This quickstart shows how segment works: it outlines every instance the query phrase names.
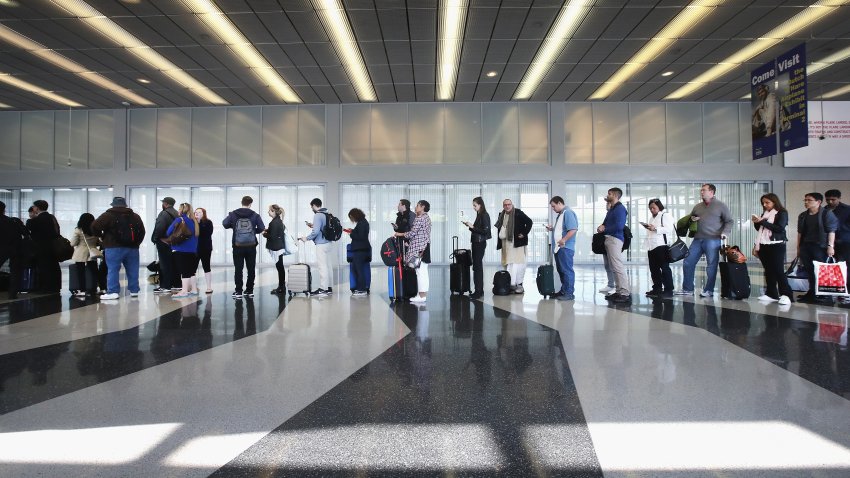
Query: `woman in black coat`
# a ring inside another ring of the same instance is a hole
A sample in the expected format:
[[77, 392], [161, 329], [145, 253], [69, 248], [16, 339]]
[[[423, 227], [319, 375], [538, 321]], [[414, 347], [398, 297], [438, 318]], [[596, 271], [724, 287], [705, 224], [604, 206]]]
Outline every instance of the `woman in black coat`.
[[760, 260], [764, 268], [766, 293], [758, 298], [762, 301], [778, 301], [780, 305], [786, 305], [793, 302], [793, 295], [784, 271], [784, 265], [786, 250], [788, 215], [787, 211], [782, 205], [778, 197], [771, 192], [760, 197], [764, 213], [760, 216], [752, 215], [751, 220], [758, 233], [753, 252]]
[[283, 257], [285, 254], [285, 241], [284, 237], [286, 230], [283, 220], [285, 213], [284, 209], [276, 204], [269, 206], [268, 214], [272, 219], [263, 234], [266, 239], [266, 248], [274, 261], [278, 274], [279, 287], [271, 291], [272, 294], [286, 294], [285, 273], [285, 269], [283, 263]]
[[207, 216], [206, 208], [195, 208], [194, 214], [199, 224], [197, 259], [203, 269], [205, 276], [206, 294], [210, 294], [213, 292], [211, 278], [211, 256], [213, 249], [212, 235], [214, 231], [214, 226], [211, 220]]
[[476, 220], [471, 224], [467, 221], [463, 223], [465, 224], [471, 232], [471, 249], [473, 274], [474, 292], [470, 296], [471, 299], [476, 299], [483, 296], [483, 258], [486, 248], [486, 241], [491, 238], [491, 220], [481, 197], [475, 197], [472, 201], [473, 208], [476, 212]]
[[353, 208], [348, 212], [348, 217], [356, 226], [352, 229], [344, 230], [350, 234], [351, 242], [351, 250], [352, 254], [350, 272], [355, 277], [353, 296], [365, 296], [368, 292], [370, 288], [371, 276], [370, 272], [371, 252], [371, 245], [369, 241], [369, 222], [365, 219], [365, 214], [361, 209]]

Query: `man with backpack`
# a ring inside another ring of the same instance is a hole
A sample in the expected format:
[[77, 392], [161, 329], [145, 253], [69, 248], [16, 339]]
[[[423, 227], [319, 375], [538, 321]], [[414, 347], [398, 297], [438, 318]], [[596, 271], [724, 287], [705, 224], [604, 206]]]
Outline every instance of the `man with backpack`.
[[119, 277], [120, 267], [123, 263], [128, 282], [128, 287], [131, 298], [139, 295], [139, 247], [143, 240], [145, 233], [144, 225], [138, 214], [128, 207], [124, 197], [114, 197], [111, 203], [112, 207], [102, 214], [92, 223], [91, 228], [93, 234], [102, 238], [107, 269], [107, 293], [101, 296], [101, 300], [114, 300], [120, 298], [120, 288]]
[[151, 236], [151, 241], [155, 244], [160, 268], [159, 279], [159, 286], [155, 288], [153, 292], [157, 294], [172, 292], [172, 288], [176, 291], [180, 290], [180, 287], [175, 287], [180, 283], [174, 262], [170, 245], [163, 242], [167, 236], [166, 232], [168, 228], [179, 215], [174, 206], [176, 202], [174, 198], [170, 197], [164, 197], [161, 201], [162, 210], [158, 215], [156, 219], [154, 229]]
[[[256, 235], [262, 233], [265, 229], [265, 224], [260, 216], [250, 208], [254, 200], [249, 196], [244, 196], [241, 201], [242, 207], [230, 212], [221, 224], [227, 229], [233, 229], [232, 242], [232, 254], [235, 271], [234, 275], [235, 289], [232, 295], [233, 298], [254, 297], [254, 285], [256, 270], [256, 261], [258, 241]], [[247, 280], [243, 294], [243, 267], [247, 267]]]
[[319, 287], [310, 295], [320, 297], [332, 295], [331, 278], [332, 274], [331, 261], [332, 243], [340, 239], [342, 232], [342, 228], [338, 218], [328, 213], [327, 209], [323, 207], [321, 199], [315, 197], [310, 203], [314, 216], [312, 223], [306, 222], [307, 226], [311, 228], [310, 234], [299, 238], [303, 242], [311, 240], [316, 244], [319, 278]]
[[626, 273], [622, 255], [625, 239], [625, 230], [628, 214], [626, 207], [620, 201], [623, 193], [621, 189], [616, 187], [609, 189], [605, 200], [610, 205], [602, 225], [598, 226], [597, 232], [605, 234], [605, 249], [604, 260], [614, 275], [616, 287], [616, 292], [605, 298], [615, 303], [631, 303], [631, 296], [629, 279]]

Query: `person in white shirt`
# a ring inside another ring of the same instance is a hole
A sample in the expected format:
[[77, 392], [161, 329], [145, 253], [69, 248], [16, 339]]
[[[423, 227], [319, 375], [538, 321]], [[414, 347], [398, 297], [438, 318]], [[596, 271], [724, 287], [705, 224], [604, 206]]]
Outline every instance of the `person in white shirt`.
[[672, 274], [667, 257], [667, 250], [669, 245], [675, 242], [675, 221], [665, 209], [659, 198], [649, 200], [648, 207], [652, 216], [644, 226], [647, 231], [645, 242], [647, 251], [652, 283], [652, 289], [644, 294], [649, 297], [672, 297], [674, 288]]

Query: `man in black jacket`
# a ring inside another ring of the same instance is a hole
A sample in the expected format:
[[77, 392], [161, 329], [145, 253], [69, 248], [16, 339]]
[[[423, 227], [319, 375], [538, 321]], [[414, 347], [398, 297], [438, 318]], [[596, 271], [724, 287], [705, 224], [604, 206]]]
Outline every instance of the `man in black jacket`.
[[173, 288], [180, 291], [180, 287], [176, 287], [180, 282], [178, 273], [174, 264], [171, 246], [161, 241], [167, 237], [166, 232], [168, 228], [179, 214], [174, 207], [176, 200], [171, 197], [164, 197], [161, 201], [161, 210], [156, 219], [154, 228], [151, 236], [151, 240], [156, 246], [160, 269], [159, 278], [159, 286], [152, 291], [157, 294], [171, 292]]
[[8, 259], [9, 263], [9, 276], [8, 295], [10, 300], [16, 299], [21, 277], [21, 245], [23, 236], [26, 234], [26, 229], [22, 221], [18, 217], [10, 218], [5, 215], [6, 204], [0, 201], [0, 268]]
[[503, 209], [500, 213], [497, 221], [494, 226], [498, 229], [497, 250], [501, 250], [501, 263], [510, 274], [511, 278], [511, 286], [514, 293], [520, 294], [524, 292], [523, 281], [527, 260], [526, 247], [528, 243], [528, 237], [534, 222], [523, 212], [519, 209], [514, 207], [511, 199], [504, 199], [503, 204]]
[[38, 290], [47, 293], [59, 293], [61, 286], [61, 270], [53, 249], [54, 240], [60, 235], [60, 227], [55, 217], [47, 211], [49, 206], [46, 200], [36, 200], [33, 204], [34, 217], [26, 222], [26, 226], [33, 241], [35, 255], [36, 277], [39, 285]]

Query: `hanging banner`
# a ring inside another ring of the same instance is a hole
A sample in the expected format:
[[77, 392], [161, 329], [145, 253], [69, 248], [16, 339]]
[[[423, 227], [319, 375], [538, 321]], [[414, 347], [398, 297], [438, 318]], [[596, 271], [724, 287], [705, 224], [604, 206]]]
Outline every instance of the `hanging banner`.
[[808, 146], [807, 95], [806, 54], [805, 43], [784, 54], [777, 57], [776, 63], [778, 87], [776, 92], [781, 106], [779, 110], [779, 151], [784, 152], [803, 147]]
[[753, 155], [754, 160], [777, 154], [777, 124], [779, 103], [773, 87], [776, 77], [776, 66], [774, 60], [751, 72], [752, 139]]

